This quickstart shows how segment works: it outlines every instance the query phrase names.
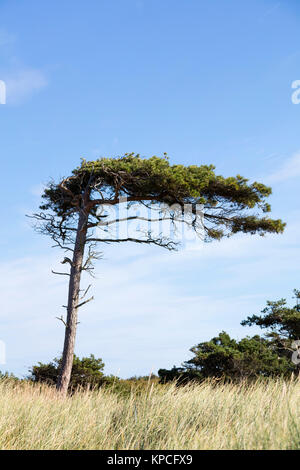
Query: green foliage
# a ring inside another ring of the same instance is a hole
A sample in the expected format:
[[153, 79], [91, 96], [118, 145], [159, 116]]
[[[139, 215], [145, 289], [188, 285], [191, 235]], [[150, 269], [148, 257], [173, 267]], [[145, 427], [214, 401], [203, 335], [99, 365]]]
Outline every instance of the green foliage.
[[283, 358], [279, 358], [276, 352], [271, 349], [269, 342], [265, 339], [258, 336], [246, 337], [239, 341], [233, 339], [224, 331], [217, 336], [208, 342], [201, 343], [191, 349], [195, 356], [184, 364], [188, 366], [200, 371], [204, 377], [222, 377], [234, 379], [247, 378], [254, 378], [260, 376], [275, 376], [288, 374], [290, 371], [290, 364]]
[[202, 380], [209, 377], [214, 378], [221, 378], [227, 380], [233, 380], [254, 379], [260, 377], [287, 376], [292, 372], [293, 368], [290, 361], [287, 358], [278, 356], [277, 352], [272, 349], [269, 341], [256, 335], [252, 337], [246, 337], [239, 341], [233, 340], [226, 332], [222, 332], [216, 337], [207, 342], [203, 342], [193, 347], [190, 351], [194, 354], [193, 358], [183, 364], [184, 368], [176, 368], [175, 365], [171, 371], [160, 370], [159, 375], [162, 381], [169, 381], [179, 378], [181, 383], [188, 380]]
[[171, 370], [165, 369], [158, 369], [158, 375], [160, 379], [160, 383], [163, 384], [170, 382], [176, 382], [177, 385], [184, 385], [190, 381], [199, 382], [203, 380], [204, 376], [200, 372], [195, 369], [188, 368], [182, 367], [177, 367], [174, 365]]
[[293, 307], [287, 307], [287, 299], [281, 299], [277, 301], [267, 301], [267, 306], [260, 312], [264, 315], [254, 315], [249, 317], [240, 324], [245, 325], [256, 325], [268, 330], [267, 336], [275, 336], [285, 338], [289, 340], [295, 340], [300, 339], [300, 307], [298, 304], [300, 297], [300, 291], [295, 289], [294, 288], [294, 293], [297, 300], [297, 305]]
[[[88, 357], [84, 357], [81, 359], [75, 355], [72, 368], [71, 379], [69, 388], [73, 390], [80, 386], [81, 387], [99, 387], [103, 385], [105, 381], [103, 372], [104, 364], [101, 359], [96, 359], [92, 354]], [[45, 364], [40, 362], [30, 370], [31, 374], [29, 378], [35, 382], [42, 382], [51, 385], [56, 385], [59, 374], [61, 365], [61, 359], [55, 358], [52, 362]]]
[[[261, 311], [262, 315], [253, 315], [249, 317], [241, 323], [244, 326], [248, 326], [255, 325], [266, 330], [265, 336], [272, 345], [272, 346], [279, 356], [289, 359], [292, 353], [292, 342], [300, 339], [300, 307], [299, 303], [300, 295], [300, 291], [294, 288], [295, 297], [297, 301], [296, 305], [288, 308], [286, 299], [281, 299], [277, 301], [267, 301], [266, 307]], [[300, 371], [300, 364], [294, 368]]]
[[[156, 156], [146, 159], [132, 153], [118, 158], [104, 158], [94, 161], [82, 161], [81, 165], [73, 171], [70, 177], [57, 184], [51, 183], [43, 195], [45, 202], [39, 207], [43, 211], [52, 210], [55, 215], [62, 218], [64, 222], [72, 220], [74, 214], [78, 209], [80, 199], [88, 187], [90, 192], [91, 200], [102, 203], [116, 204], [119, 197], [127, 197], [128, 201], [149, 202], [156, 204], [164, 204], [169, 206], [190, 204], [194, 207], [198, 204], [204, 204], [206, 240], [217, 239], [239, 232], [263, 234], [269, 232], [279, 233], [283, 232], [285, 225], [281, 220], [274, 220], [267, 217], [260, 217], [256, 211], [270, 212], [271, 208], [265, 199], [272, 193], [271, 188], [257, 182], [250, 184], [247, 179], [239, 175], [227, 178], [215, 174], [215, 167], [211, 165], [170, 165], [166, 154], [162, 159]], [[95, 214], [97, 203], [91, 203], [91, 217]], [[257, 210], [251, 213], [246, 212], [253, 209]]]

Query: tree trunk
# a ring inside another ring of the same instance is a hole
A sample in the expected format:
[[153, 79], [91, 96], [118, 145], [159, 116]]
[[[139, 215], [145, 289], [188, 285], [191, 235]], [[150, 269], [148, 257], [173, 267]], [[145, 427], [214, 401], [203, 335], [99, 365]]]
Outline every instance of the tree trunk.
[[77, 231], [72, 263], [70, 272], [69, 289], [68, 296], [67, 315], [64, 344], [62, 359], [61, 369], [57, 384], [57, 390], [64, 396], [68, 395], [67, 394], [70, 381], [74, 355], [75, 341], [77, 325], [78, 307], [80, 291], [80, 285], [83, 263], [84, 252], [87, 233], [87, 224], [88, 216], [83, 208], [81, 209], [79, 215]]

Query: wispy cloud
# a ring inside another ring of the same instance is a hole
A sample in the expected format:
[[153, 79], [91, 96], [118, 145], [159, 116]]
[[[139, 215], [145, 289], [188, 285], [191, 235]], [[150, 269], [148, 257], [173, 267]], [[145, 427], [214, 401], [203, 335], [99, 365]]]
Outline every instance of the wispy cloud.
[[281, 3], [283, 2], [277, 2], [271, 7], [266, 9], [264, 12], [258, 19], [259, 22], [263, 22], [269, 19], [269, 17], [274, 15], [275, 12], [276, 14], [278, 10], [281, 6]]
[[291, 157], [285, 160], [281, 166], [264, 179], [268, 183], [275, 183], [285, 181], [293, 178], [300, 177], [300, 151]]
[[43, 72], [37, 69], [30, 68], [26, 68], [5, 77], [4, 78], [6, 84], [7, 94], [7, 104], [11, 104], [16, 105], [24, 102], [28, 98], [45, 87], [47, 84], [47, 80]]
[[12, 33], [0, 27], [0, 51], [5, 58], [5, 59], [1, 64], [0, 72], [1, 74], [0, 79], [5, 82], [6, 88], [6, 105], [16, 105], [21, 104], [37, 92], [46, 87], [48, 81], [43, 71], [33, 66], [24, 65], [19, 59], [17, 54], [14, 50], [15, 48], [16, 36]]

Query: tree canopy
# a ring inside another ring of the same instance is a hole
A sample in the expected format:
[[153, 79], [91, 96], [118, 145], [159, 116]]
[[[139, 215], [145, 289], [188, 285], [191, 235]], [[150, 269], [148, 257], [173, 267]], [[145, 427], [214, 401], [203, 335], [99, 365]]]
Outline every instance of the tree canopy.
[[205, 237], [207, 241], [240, 232], [262, 235], [267, 232], [281, 233], [286, 225], [280, 220], [275, 220], [265, 215], [272, 209], [266, 200], [272, 192], [270, 187], [257, 182], [250, 183], [247, 179], [239, 175], [227, 178], [216, 174], [214, 165], [171, 165], [167, 157], [160, 158], [155, 156], [146, 159], [134, 154], [127, 154], [119, 158], [104, 158], [94, 161], [82, 161], [81, 165], [75, 169], [70, 177], [62, 179], [59, 183], [52, 182], [43, 194], [44, 203], [39, 208], [43, 211], [52, 210], [57, 220], [43, 216], [50, 234], [57, 229], [64, 240], [72, 239], [72, 223], [85, 194], [86, 200], [86, 208], [89, 213], [89, 228], [101, 225], [108, 227], [103, 221], [108, 214], [97, 214], [98, 205], [113, 205], [118, 203], [121, 198], [126, 198], [128, 203], [135, 202], [150, 203], [154, 205], [165, 204], [170, 207], [174, 205], [191, 205], [194, 210], [197, 204], [204, 204]]

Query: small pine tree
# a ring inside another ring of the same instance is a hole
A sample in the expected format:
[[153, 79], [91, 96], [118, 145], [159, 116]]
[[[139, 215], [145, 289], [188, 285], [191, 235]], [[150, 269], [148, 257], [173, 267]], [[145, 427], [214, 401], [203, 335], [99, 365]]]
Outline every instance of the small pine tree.
[[[300, 307], [299, 303], [300, 297], [300, 291], [294, 288], [294, 292], [296, 300], [296, 305], [292, 307], [287, 307], [287, 300], [283, 298], [277, 301], [267, 301], [266, 307], [261, 311], [262, 315], [252, 315], [240, 323], [244, 326], [250, 326], [255, 325], [267, 331], [264, 336], [269, 340], [272, 347], [280, 357], [284, 357], [288, 360], [291, 360], [292, 354], [296, 351], [293, 347], [300, 338]], [[300, 363], [296, 364], [293, 364], [293, 369], [300, 373]]]
[[[88, 357], [84, 357], [81, 359], [74, 354], [74, 357], [69, 390], [73, 390], [79, 387], [100, 387], [105, 382], [103, 370], [104, 368], [104, 364], [101, 358], [96, 359], [92, 354]], [[55, 358], [52, 362], [45, 364], [39, 362], [38, 365], [32, 367], [29, 378], [35, 382], [39, 382], [46, 383], [50, 385], [55, 385], [59, 376], [61, 367], [62, 359]]]

